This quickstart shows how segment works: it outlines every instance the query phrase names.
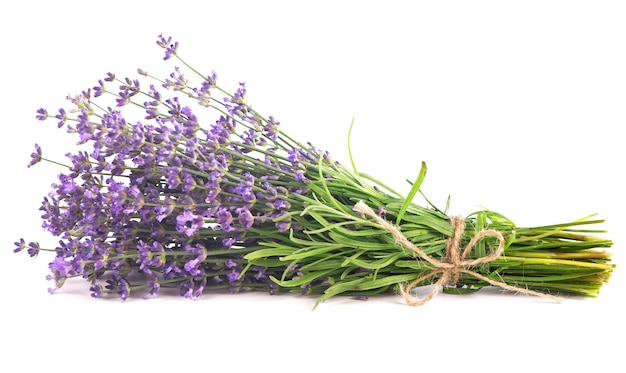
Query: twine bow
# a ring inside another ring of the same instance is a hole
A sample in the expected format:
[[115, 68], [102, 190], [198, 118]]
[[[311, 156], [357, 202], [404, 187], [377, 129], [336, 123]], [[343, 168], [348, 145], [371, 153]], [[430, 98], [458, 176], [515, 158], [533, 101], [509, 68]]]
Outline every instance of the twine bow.
[[[460, 244], [465, 228], [465, 222], [462, 217], [451, 216], [450, 221], [454, 229], [453, 236], [448, 239], [445, 255], [442, 262], [426, 254], [404, 236], [396, 226], [378, 215], [367, 205], [362, 200], [355, 205], [355, 210], [371, 218], [391, 233], [398, 243], [416, 253], [418, 257], [432, 264], [435, 268], [430, 272], [414, 280], [405, 286], [401, 284], [400, 291], [408, 305], [414, 306], [423, 305], [437, 295], [440, 287], [456, 284], [461, 273], [465, 273], [488, 283], [506, 290], [545, 298], [560, 302], [560, 298], [555, 296], [509, 285], [503, 282], [496, 281], [467, 268], [481, 264], [488, 263], [497, 259], [503, 254], [505, 241], [503, 235], [498, 231], [490, 229], [477, 232], [464, 249], [460, 252]], [[488, 256], [467, 260], [466, 258], [478, 241], [487, 236], [497, 237], [499, 244], [497, 250]], [[439, 274], [441, 275], [426, 297], [420, 298], [410, 294], [411, 290], [424, 280]]]

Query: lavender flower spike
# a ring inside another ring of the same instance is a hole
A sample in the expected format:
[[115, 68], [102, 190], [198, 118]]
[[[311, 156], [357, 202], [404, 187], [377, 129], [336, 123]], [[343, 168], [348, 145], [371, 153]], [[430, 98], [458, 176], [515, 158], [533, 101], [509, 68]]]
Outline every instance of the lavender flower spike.
[[29, 168], [38, 163], [41, 162], [42, 158], [42, 151], [39, 145], [37, 144], [35, 144], [35, 152], [31, 153], [31, 158], [32, 158], [30, 162], [27, 166]]
[[177, 222], [176, 227], [176, 231], [183, 233], [188, 237], [192, 236], [201, 228], [203, 224], [203, 220], [202, 216], [196, 215], [189, 211], [185, 210], [184, 212], [177, 216], [176, 221]]

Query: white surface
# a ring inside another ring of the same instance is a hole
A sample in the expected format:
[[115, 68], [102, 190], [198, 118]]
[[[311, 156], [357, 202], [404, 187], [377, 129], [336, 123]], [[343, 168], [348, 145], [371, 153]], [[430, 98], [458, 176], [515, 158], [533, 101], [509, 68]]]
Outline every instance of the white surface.
[[[0, 318], [0, 371], [23, 372], [100, 371], [141, 369], [189, 371], [207, 371], [217, 369], [267, 371], [372, 371], [452, 369], [526, 371], [619, 371], [624, 368], [624, 252], [624, 125], [626, 118], [626, 9], [622, 2], [540, 1], [509, 2], [501, 1], [383, 2], [245, 2], [172, 1], [109, 1], [96, 5], [82, 1], [4, 3], [0, 7], [2, 60], [3, 198], [0, 292], [3, 314]], [[48, 156], [61, 157], [76, 141], [51, 122], [36, 122], [35, 109], [65, 106], [65, 96], [94, 85], [108, 70], [123, 76], [139, 68], [167, 72], [173, 65], [162, 63], [162, 50], [154, 43], [159, 32], [179, 40], [181, 55], [203, 72], [217, 71], [220, 86], [234, 89], [238, 81], [247, 81], [249, 102], [260, 112], [277, 117], [288, 134], [330, 150], [335, 159], [348, 162], [345, 143], [348, 125], [354, 115], [353, 153], [359, 168], [406, 192], [405, 178], [413, 180], [423, 159], [430, 168], [423, 189], [432, 200], [443, 206], [448, 193], [452, 195], [452, 213], [468, 214], [482, 206], [501, 212], [522, 226], [564, 222], [596, 212], [606, 220], [618, 269], [597, 300], [571, 299], [560, 305], [524, 296], [500, 295], [496, 289], [464, 297], [441, 295], [422, 308], [406, 307], [398, 297], [388, 296], [361, 302], [343, 298], [332, 299], [311, 312], [314, 299], [260, 294], [206, 296], [197, 302], [169, 297], [120, 303], [117, 299], [92, 300], [86, 283], [78, 281], [51, 296], [46, 293], [47, 257], [43, 254], [36, 260], [10, 252], [20, 237], [54, 245], [55, 240], [40, 229], [39, 204], [59, 170], [44, 164], [25, 169], [36, 141]]]

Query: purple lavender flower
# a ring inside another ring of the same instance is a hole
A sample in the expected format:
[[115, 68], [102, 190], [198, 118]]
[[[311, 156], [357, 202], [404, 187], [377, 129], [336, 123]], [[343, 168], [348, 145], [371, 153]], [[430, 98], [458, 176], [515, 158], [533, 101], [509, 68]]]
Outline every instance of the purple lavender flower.
[[294, 173], [296, 174], [295, 179], [295, 180], [299, 182], [303, 182], [303, 183], [307, 181], [306, 177], [303, 171], [302, 170], [298, 170]]
[[181, 268], [178, 267], [175, 262], [169, 262], [164, 266], [163, 271], [165, 279], [171, 279], [176, 277], [182, 272]]
[[267, 193], [265, 193], [257, 192], [257, 198], [260, 198], [273, 203], [276, 199], [278, 195], [278, 193], [277, 188], [276, 188], [268, 182], [264, 182], [263, 184], [263, 188], [265, 189]]
[[34, 257], [38, 255], [40, 250], [40, 246], [39, 243], [35, 242], [30, 242], [27, 250], [28, 254], [32, 257]]
[[156, 220], [159, 222], [161, 222], [173, 212], [175, 205], [175, 201], [169, 197], [165, 197], [165, 198], [162, 202], [162, 203], [155, 207], [155, 212], [157, 213]]
[[282, 199], [276, 199], [274, 202], [274, 207], [278, 210], [283, 210], [288, 209], [291, 207], [289, 203], [286, 201]]
[[161, 35], [159, 35], [159, 40], [157, 40], [157, 44], [163, 48], [166, 49], [164, 60], [168, 60], [172, 55], [176, 55], [177, 50], [178, 46], [178, 42], [176, 42], [172, 44], [172, 38], [168, 36], [168, 39], [166, 39]]
[[198, 298], [202, 296], [204, 289], [207, 284], [207, 278], [205, 277], [201, 279], [200, 283], [196, 286], [194, 291], [193, 292], [193, 296], [196, 298]]
[[21, 237], [20, 241], [14, 243], [14, 245], [17, 247], [14, 249], [14, 253], [20, 252], [26, 248], [26, 244], [24, 239], [22, 238]]
[[57, 256], [54, 261], [49, 264], [49, 267], [55, 278], [56, 279], [64, 278], [71, 274], [72, 267], [71, 262], [66, 260], [67, 259], [61, 256]]
[[96, 284], [95, 284], [90, 287], [91, 295], [92, 297], [96, 298], [100, 298], [102, 295], [102, 288], [100, 285]]
[[257, 273], [253, 276], [257, 281], [265, 280], [269, 280], [269, 277], [267, 273], [267, 269], [266, 267], [262, 267], [258, 266], [254, 268]]
[[169, 75], [174, 80], [166, 79], [162, 86], [165, 88], [182, 91], [188, 86], [188, 81], [186, 77], [181, 73], [178, 67], [176, 67], [174, 72]]
[[181, 178], [181, 169], [178, 167], [173, 166], [167, 168], [166, 175], [165, 175], [169, 189], [177, 189], [180, 185], [182, 181]]
[[130, 293], [131, 288], [130, 285], [126, 279], [122, 278], [120, 278], [118, 282], [117, 289], [122, 301], [126, 301]]
[[120, 93], [120, 94], [124, 93], [126, 97], [130, 98], [134, 96], [140, 92], [140, 85], [139, 80], [135, 79], [125, 78], [123, 84], [119, 85]]
[[105, 89], [103, 80], [98, 80], [98, 86], [94, 86], [93, 88], [94, 92], [94, 97], [99, 97], [104, 93], [106, 92], [106, 89]]
[[231, 212], [226, 208], [224, 207], [220, 207], [217, 212], [216, 214], [217, 222], [219, 226], [219, 230], [220, 229], [226, 232], [230, 232], [233, 228], [232, 226], [233, 220]]
[[31, 162], [26, 166], [30, 168], [30, 167], [42, 161], [42, 151], [39, 145], [37, 144], [35, 144], [35, 152], [31, 153]]
[[202, 90], [207, 91], [209, 91], [209, 89], [217, 87], [217, 75], [215, 71], [212, 71], [211, 75], [207, 76], [203, 82], [202, 85]]
[[254, 218], [252, 214], [249, 210], [248, 208], [241, 208], [243, 209], [238, 209], [238, 220], [239, 222], [243, 227], [245, 229], [251, 228], [254, 222]]
[[200, 263], [201, 265], [201, 259], [199, 258], [195, 258], [185, 263], [184, 268], [190, 275], [195, 276], [201, 274]]
[[60, 108], [58, 112], [59, 113], [55, 115], [55, 118], [59, 120], [58, 124], [57, 122], [57, 127], [60, 128], [65, 124], [67, 120], [67, 116], [65, 110], [62, 108]]
[[228, 268], [234, 268], [238, 265], [231, 259], [229, 259], [225, 262], [225, 266]]
[[189, 193], [189, 192], [193, 191], [196, 187], [197, 186], [195, 178], [191, 174], [187, 173], [183, 173], [183, 177], [182, 184], [183, 182], [182, 188], [183, 192]]
[[130, 95], [126, 92], [120, 92], [118, 98], [116, 98], [116, 105], [117, 107], [121, 107], [126, 105], [131, 102], [130, 99]]
[[297, 164], [305, 160], [305, 159], [300, 148], [292, 148], [294, 149], [289, 149], [287, 152], [289, 161], [294, 164]]
[[156, 277], [151, 277], [151, 278], [148, 282], [149, 288], [150, 286], [150, 291], [148, 295], [144, 296], [144, 300], [150, 297], [156, 297], [159, 292], [160, 288], [160, 283]]
[[227, 274], [228, 280], [230, 283], [238, 281], [240, 274], [240, 273], [233, 268], [231, 272]]
[[150, 245], [149, 245], [142, 240], [140, 240], [138, 246], [137, 244], [138, 256], [136, 262], [140, 265], [139, 268], [140, 271], [150, 274], [152, 273], [150, 266], [152, 263], [152, 258], [153, 256]]
[[36, 119], [40, 121], [44, 121], [48, 116], [47, 110], [43, 108], [41, 108], [37, 110], [37, 112]]
[[278, 127], [280, 123], [277, 121], [271, 116], [270, 116], [267, 123], [264, 128], [264, 134], [269, 138], [275, 141], [277, 139], [278, 133], [279, 132]]
[[231, 116], [241, 118], [248, 122], [248, 118], [247, 116], [248, 112], [248, 108], [245, 103], [245, 96], [247, 91], [245, 87], [245, 83], [241, 82], [238, 89], [232, 97], [226, 97], [223, 99], [224, 105]]
[[204, 222], [203, 217], [198, 215], [193, 214], [191, 211], [186, 210], [177, 216], [176, 221], [176, 231], [183, 233], [188, 237], [193, 236], [202, 226]]
[[206, 277], [199, 280], [191, 278], [193, 279], [189, 279], [182, 281], [179, 285], [179, 293], [187, 299], [191, 299], [200, 297], [207, 283]]
[[287, 213], [282, 213], [276, 217], [281, 217], [283, 218], [277, 221], [276, 221], [275, 225], [279, 233], [280, 232], [284, 232], [288, 231], [291, 226], [291, 216], [286, 214]]

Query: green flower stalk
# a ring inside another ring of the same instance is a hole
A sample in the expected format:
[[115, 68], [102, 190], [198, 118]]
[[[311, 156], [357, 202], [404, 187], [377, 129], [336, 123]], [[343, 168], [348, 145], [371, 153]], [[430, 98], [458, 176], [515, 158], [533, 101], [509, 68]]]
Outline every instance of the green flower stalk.
[[[70, 98], [73, 108], [50, 115], [46, 109], [37, 110], [37, 120], [52, 119], [78, 137], [80, 146], [88, 148], [68, 155], [69, 164], [45, 159], [37, 144], [29, 167], [43, 160], [68, 169], [53, 185], [41, 208], [44, 228], [59, 238], [59, 245], [52, 249], [19, 239], [15, 251], [25, 250], [33, 257], [43, 249], [56, 254], [50, 266], [53, 292], [71, 278], [82, 277], [89, 282], [92, 297], [115, 292], [125, 301], [131, 293], [140, 292], [147, 297], [156, 296], [162, 288], [174, 288], [189, 299], [211, 291], [244, 291], [289, 292], [318, 295], [318, 303], [338, 294], [364, 298], [381, 293], [400, 292], [411, 305], [425, 304], [441, 287], [445, 293], [467, 294], [488, 286], [555, 299], [557, 295], [596, 296], [615, 268], [607, 251], [613, 242], [596, 235], [604, 231], [584, 228], [603, 222], [589, 217], [561, 224], [528, 228], [518, 227], [503, 215], [486, 209], [462, 218], [452, 217], [426, 200], [427, 208], [413, 203], [427, 172], [424, 164], [408, 195], [404, 197], [374, 178], [358, 172], [350, 154], [350, 168], [332, 160], [329, 153], [296, 140], [279, 130], [279, 121], [261, 115], [246, 103], [244, 83], [232, 95], [218, 86], [216, 74], [202, 75], [178, 56], [178, 44], [159, 35], [157, 44], [165, 50], [165, 59], [175, 59], [201, 80], [192, 84], [178, 66], [166, 79], [159, 79], [140, 69], [136, 78], [119, 78], [110, 72], [92, 88]], [[424, 300], [412, 296], [411, 288], [433, 284], [433, 290]], [[217, 115], [212, 123], [196, 115], [197, 107]]]

